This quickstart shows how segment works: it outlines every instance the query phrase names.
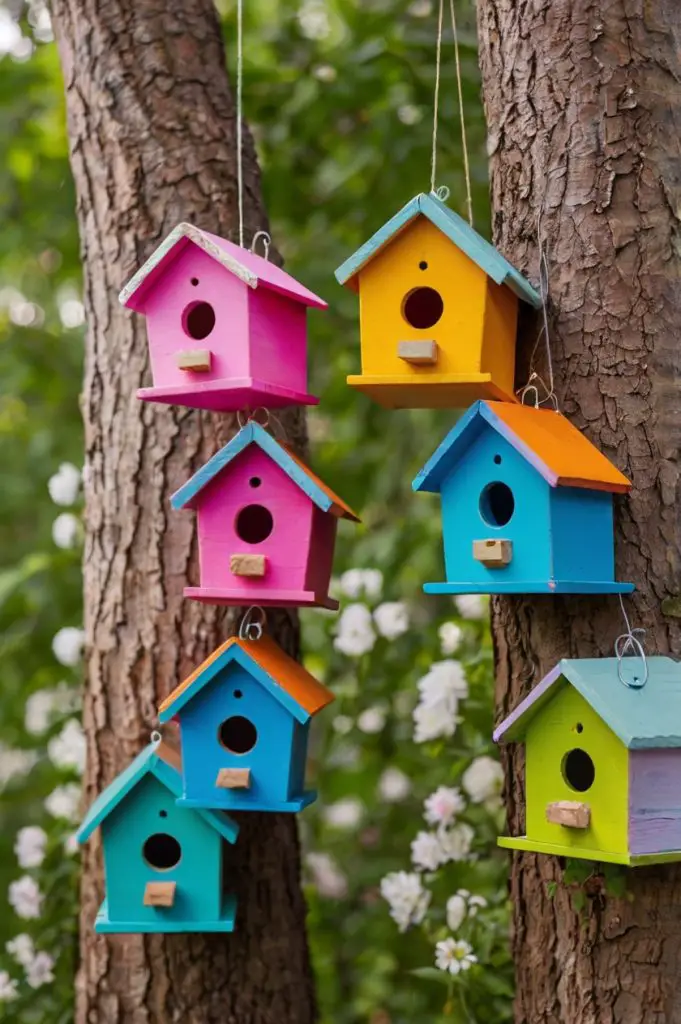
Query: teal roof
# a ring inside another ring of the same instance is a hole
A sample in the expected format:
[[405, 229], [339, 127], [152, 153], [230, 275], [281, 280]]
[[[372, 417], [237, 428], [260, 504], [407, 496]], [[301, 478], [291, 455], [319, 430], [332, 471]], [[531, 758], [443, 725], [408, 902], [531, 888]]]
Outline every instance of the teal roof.
[[625, 685], [618, 677], [618, 658], [586, 659], [563, 659], [534, 689], [499, 726], [494, 733], [495, 741], [512, 742], [523, 738], [530, 722], [555, 694], [556, 689], [567, 682], [576, 689], [611, 730], [630, 749], [681, 748], [681, 664], [668, 657], [647, 657], [648, 680], [640, 686], [644, 673], [643, 661], [635, 655], [621, 660], [622, 677], [632, 682], [632, 686]]
[[448, 207], [433, 193], [421, 193], [411, 200], [335, 271], [335, 275], [340, 284], [345, 284], [405, 227], [419, 215], [423, 215], [476, 264], [498, 285], [506, 285], [523, 301], [536, 308], [541, 308], [542, 302], [540, 294], [493, 246], [480, 235], [462, 218]]
[[[182, 795], [182, 780], [180, 772], [161, 756], [162, 744], [152, 743], [142, 750], [129, 766], [95, 799], [77, 833], [77, 840], [83, 844], [109, 815], [130, 793], [147, 774], [152, 774], [177, 798]], [[195, 810], [230, 843], [235, 843], [240, 827], [227, 815], [221, 811]]]

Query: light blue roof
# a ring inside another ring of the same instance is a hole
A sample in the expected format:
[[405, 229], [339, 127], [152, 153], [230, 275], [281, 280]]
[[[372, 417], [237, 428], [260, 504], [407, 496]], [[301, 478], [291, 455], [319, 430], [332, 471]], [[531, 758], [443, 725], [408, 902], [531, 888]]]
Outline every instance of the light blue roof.
[[476, 264], [498, 285], [506, 285], [523, 301], [539, 309], [542, 304], [541, 296], [522, 274], [513, 267], [493, 246], [480, 235], [462, 218], [448, 207], [433, 193], [421, 193], [411, 200], [335, 271], [335, 275], [340, 284], [345, 284], [395, 236], [407, 225], [419, 215], [423, 215]]
[[[681, 748], [681, 664], [667, 656], [647, 657], [648, 677], [646, 684], [637, 688], [625, 685], [618, 678], [618, 658], [584, 659], [563, 659], [534, 689], [494, 731], [494, 741], [512, 742], [523, 738], [530, 722], [554, 695], [556, 687], [568, 682], [576, 689], [611, 730], [629, 749]], [[622, 658], [622, 675], [636, 684], [643, 678], [643, 662], [638, 656]]]
[[[182, 795], [182, 781], [180, 773], [166, 760], [161, 756], [160, 748], [164, 745], [152, 743], [142, 750], [129, 766], [97, 797], [90, 808], [77, 833], [77, 840], [83, 844], [94, 831], [127, 796], [147, 774], [151, 774], [169, 790], [176, 799]], [[196, 812], [218, 831], [224, 839], [231, 843], [235, 843], [240, 827], [224, 812], [197, 809]]]

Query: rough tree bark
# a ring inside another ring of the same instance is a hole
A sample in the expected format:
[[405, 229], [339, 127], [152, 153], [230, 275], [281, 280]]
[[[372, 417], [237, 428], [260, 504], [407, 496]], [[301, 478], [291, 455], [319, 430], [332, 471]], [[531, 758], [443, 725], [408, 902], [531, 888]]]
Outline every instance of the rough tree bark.
[[[489, 137], [495, 239], [503, 252], [537, 281], [539, 214], [549, 262], [551, 339], [560, 409], [635, 482], [632, 497], [616, 502], [618, 578], [635, 581], [638, 591], [628, 602], [634, 624], [646, 628], [649, 652], [680, 654], [681, 529], [679, 448], [681, 443], [681, 305], [679, 229], [681, 202], [681, 24], [677, 0], [478, 0], [480, 55]], [[678, 866], [633, 870], [626, 877], [631, 900], [613, 899], [598, 876], [590, 880], [584, 920], [573, 911], [558, 859], [515, 855], [510, 886], [515, 909], [514, 939], [518, 989], [515, 1020], [530, 1024], [676, 1024], [681, 1021], [681, 872]], [[562, 656], [612, 656], [614, 639], [624, 628], [617, 598], [569, 598], [495, 600], [493, 622], [497, 659], [499, 718]], [[517, 755], [508, 762], [507, 805], [511, 830], [522, 828], [522, 765]], [[559, 882], [555, 899], [547, 897], [547, 882]], [[525, 352], [535, 339], [536, 324], [527, 330]]]
[[[116, 296], [122, 284], [175, 224], [183, 219], [236, 238], [235, 115], [217, 17], [212, 0], [105, 0], [53, 0], [52, 11], [65, 78], [72, 168], [75, 180], [84, 269], [88, 333], [83, 407], [86, 437], [86, 482], [85, 619], [88, 651], [84, 719], [89, 742], [86, 797], [87, 803], [128, 763], [150, 736], [157, 702], [227, 635], [228, 619], [220, 610], [183, 600], [182, 588], [196, 569], [194, 526], [188, 517], [169, 514], [168, 495], [233, 432], [233, 419], [137, 402], [135, 392], [148, 376], [143, 319], [120, 308]], [[234, 936], [95, 937], [91, 927], [102, 896], [101, 852], [94, 843], [86, 850], [82, 885], [81, 968], [77, 986], [77, 1024], [310, 1024], [316, 1017], [304, 922], [305, 909], [299, 883], [299, 850], [294, 815], [243, 815], [229, 882], [240, 896]], [[266, 227], [253, 144], [246, 132], [245, 170], [247, 242], [255, 230]], [[297, 618], [283, 613], [277, 617], [275, 635], [292, 654], [297, 649]], [[294, 413], [283, 417], [290, 441], [301, 447], [305, 441], [304, 418]]]

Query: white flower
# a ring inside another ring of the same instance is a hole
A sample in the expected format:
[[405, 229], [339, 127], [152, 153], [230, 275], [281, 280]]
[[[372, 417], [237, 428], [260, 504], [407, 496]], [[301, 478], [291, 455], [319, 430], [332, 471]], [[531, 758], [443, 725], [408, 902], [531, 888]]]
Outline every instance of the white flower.
[[305, 860], [317, 889], [320, 895], [333, 899], [342, 899], [347, 895], [348, 889], [347, 879], [331, 856], [326, 853], [309, 852], [306, 856]]
[[381, 593], [383, 582], [383, 576], [380, 570], [370, 569], [351, 569], [343, 573], [339, 582], [341, 591], [345, 596], [355, 599], [365, 596], [370, 599], [376, 599]]
[[57, 768], [73, 768], [80, 774], [84, 772], [86, 756], [86, 739], [80, 722], [73, 717], [67, 721], [59, 734], [49, 741], [47, 749], [49, 758]]
[[348, 656], [359, 657], [368, 652], [373, 648], [375, 641], [375, 634], [372, 623], [371, 613], [365, 604], [354, 603], [347, 606], [342, 612], [338, 621], [334, 647]]
[[470, 620], [477, 620], [485, 618], [488, 614], [489, 610], [489, 601], [488, 596], [473, 594], [455, 596], [455, 604], [459, 613], [462, 618]]
[[469, 856], [473, 839], [475, 834], [471, 826], [466, 823], [460, 823], [450, 829], [443, 829], [438, 832], [438, 838], [442, 852], [442, 862], [452, 861], [457, 862], [466, 860]]
[[346, 735], [353, 729], [353, 719], [346, 715], [338, 715], [333, 718], [332, 725], [334, 731], [341, 735]]
[[404, 104], [399, 107], [397, 112], [399, 120], [404, 124], [409, 125], [414, 125], [420, 122], [423, 116], [422, 109], [413, 104]]
[[459, 719], [445, 703], [440, 705], [428, 706], [424, 704], [420, 704], [414, 709], [413, 718], [415, 726], [414, 733], [414, 742], [419, 743], [424, 743], [442, 736], [449, 737], [454, 735]]
[[431, 893], [423, 887], [422, 880], [418, 874], [411, 872], [400, 871], [390, 873], [383, 878], [380, 885], [381, 896], [388, 902], [390, 909], [390, 915], [397, 924], [400, 932], [404, 932], [412, 924], [419, 924], [423, 920], [431, 898]]
[[35, 951], [32, 936], [22, 932], [7, 942], [5, 948], [8, 954], [19, 964], [25, 967], [34, 959]]
[[28, 985], [35, 990], [45, 984], [51, 983], [54, 979], [53, 969], [55, 965], [55, 959], [46, 952], [41, 951], [37, 953], [35, 957], [26, 967], [26, 978]]
[[441, 786], [424, 801], [424, 818], [430, 825], [447, 825], [451, 823], [455, 816], [465, 808], [465, 802], [460, 790], [452, 787]]
[[399, 768], [393, 767], [388, 767], [382, 774], [379, 779], [378, 786], [378, 791], [381, 798], [388, 803], [398, 802], [406, 798], [409, 794], [411, 790], [411, 781]]
[[3, 6], [0, 10], [0, 57], [12, 52], [13, 49], [22, 38], [22, 34], [21, 29], [8, 9]]
[[24, 875], [19, 879], [11, 883], [9, 887], [8, 900], [18, 916], [25, 919], [34, 919], [40, 916], [42, 906], [43, 896], [36, 881], [28, 875]]
[[367, 734], [375, 734], [381, 732], [385, 726], [386, 714], [385, 709], [378, 707], [370, 707], [359, 714], [357, 721], [358, 728], [363, 732]]
[[447, 659], [432, 664], [428, 672], [417, 683], [421, 702], [427, 706], [437, 706], [444, 703], [451, 708], [452, 714], [456, 712], [458, 701], [464, 699], [468, 696], [468, 686], [464, 669], [460, 662], [452, 659]]
[[469, 970], [472, 964], [477, 963], [477, 957], [473, 954], [471, 945], [462, 940], [455, 940], [450, 937], [436, 944], [435, 964], [441, 971], [447, 971], [453, 975]]
[[326, 64], [316, 66], [313, 70], [314, 76], [320, 81], [327, 83], [335, 81], [337, 77], [337, 71], [333, 66]]
[[48, 481], [48, 488], [51, 499], [56, 504], [62, 506], [71, 506], [77, 498], [81, 482], [81, 472], [72, 463], [62, 463], [57, 472]]
[[463, 895], [457, 893], [449, 898], [446, 904], [446, 919], [448, 928], [453, 932], [456, 932], [467, 915], [467, 901]]
[[399, 602], [384, 602], [377, 607], [374, 612], [374, 618], [379, 634], [390, 640], [394, 639], [406, 632], [409, 626], [409, 616], [406, 603]]
[[0, 970], [0, 1003], [4, 1002], [8, 1002], [17, 998], [18, 994], [17, 987], [17, 982], [11, 978], [8, 972], [4, 970]]
[[297, 17], [301, 33], [308, 39], [318, 40], [324, 39], [329, 34], [331, 27], [326, 5], [320, 0], [305, 0], [298, 11]]
[[74, 298], [70, 298], [64, 300], [59, 307], [59, 315], [64, 327], [68, 329], [76, 328], [82, 325], [85, 319], [85, 315], [83, 303], [79, 300]]
[[69, 667], [75, 666], [81, 659], [85, 638], [84, 630], [73, 627], [64, 627], [57, 632], [52, 641], [52, 650], [57, 660], [62, 664]]
[[432, 4], [431, 0], [413, 0], [406, 12], [413, 17], [424, 18], [429, 16], [432, 10]]
[[475, 917], [480, 909], [486, 908], [488, 904], [486, 898], [480, 895], [474, 895], [469, 897], [468, 906], [469, 917]]
[[76, 710], [79, 704], [79, 695], [77, 690], [63, 681], [54, 689], [36, 691], [27, 698], [25, 706], [25, 725], [26, 731], [33, 735], [40, 735], [46, 731], [52, 720], [56, 716]]
[[341, 829], [352, 829], [358, 825], [363, 815], [364, 810], [364, 806], [359, 799], [352, 797], [347, 797], [325, 807], [323, 811], [323, 815], [324, 819], [329, 826]]
[[411, 851], [412, 861], [415, 867], [431, 871], [435, 870], [446, 860], [438, 835], [431, 832], [420, 831], [411, 844]]
[[14, 849], [20, 867], [25, 868], [39, 867], [44, 860], [47, 835], [40, 826], [26, 826], [19, 830], [16, 839]]
[[59, 515], [54, 521], [52, 527], [52, 534], [53, 540], [56, 546], [62, 549], [69, 549], [75, 546], [79, 536], [80, 523], [77, 517], [71, 513], [67, 512]]
[[64, 839], [63, 844], [64, 851], [68, 855], [73, 855], [79, 852], [80, 847], [76, 833], [71, 833]]
[[44, 802], [45, 809], [52, 817], [75, 821], [78, 816], [81, 792], [79, 786], [73, 782], [58, 787], [48, 796]]
[[441, 650], [444, 655], [452, 655], [457, 651], [461, 643], [463, 636], [463, 631], [455, 622], [446, 622], [441, 625], [438, 630], [438, 635], [440, 642]]
[[501, 792], [503, 781], [503, 771], [500, 764], [491, 757], [484, 755], [473, 760], [464, 773], [462, 779], [462, 786], [474, 803], [483, 803], [498, 798]]
[[0, 789], [11, 780], [26, 775], [36, 763], [38, 756], [36, 752], [19, 748], [10, 748], [0, 742]]

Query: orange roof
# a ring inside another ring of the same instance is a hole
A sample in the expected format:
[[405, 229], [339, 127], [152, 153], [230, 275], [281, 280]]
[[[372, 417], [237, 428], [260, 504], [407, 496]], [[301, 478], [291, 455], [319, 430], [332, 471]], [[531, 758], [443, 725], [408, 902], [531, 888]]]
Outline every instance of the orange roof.
[[555, 479], [555, 485], [578, 487], [624, 493], [631, 489], [631, 482], [563, 415], [551, 409], [540, 409], [525, 405], [496, 402], [484, 402], [493, 417], [509, 430], [520, 444], [520, 448], [529, 449], [523, 453], [535, 464], [538, 459]]
[[303, 462], [287, 444], [279, 442], [281, 446], [293, 460], [306, 474], [333, 502], [333, 506], [328, 511], [340, 518], [345, 518], [360, 522], [361, 520], [353, 510], [330, 488]]
[[159, 714], [169, 711], [186, 690], [224, 653], [236, 645], [268, 675], [276, 686], [280, 687], [309, 715], [314, 715], [335, 699], [334, 694], [313, 677], [299, 662], [289, 656], [269, 637], [264, 635], [258, 640], [243, 640], [237, 637], [230, 638], [219, 647], [159, 705]]

